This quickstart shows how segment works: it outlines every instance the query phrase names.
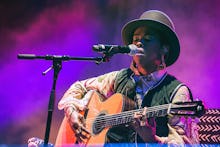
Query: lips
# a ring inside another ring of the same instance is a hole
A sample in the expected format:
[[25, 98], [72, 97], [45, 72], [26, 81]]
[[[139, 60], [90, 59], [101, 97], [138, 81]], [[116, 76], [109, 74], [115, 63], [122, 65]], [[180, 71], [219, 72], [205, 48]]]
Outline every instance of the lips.
[[135, 55], [142, 55], [143, 57], [144, 53], [144, 49], [142, 48], [137, 48], [137, 51]]

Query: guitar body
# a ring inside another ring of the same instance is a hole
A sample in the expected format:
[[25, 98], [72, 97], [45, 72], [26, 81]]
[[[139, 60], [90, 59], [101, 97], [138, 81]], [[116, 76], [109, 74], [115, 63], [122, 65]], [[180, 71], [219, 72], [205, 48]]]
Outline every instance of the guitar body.
[[[85, 119], [86, 129], [91, 133], [87, 140], [85, 139], [83, 144], [77, 144], [80, 146], [94, 145], [103, 146], [106, 141], [106, 134], [111, 127], [131, 122], [133, 118], [134, 112], [143, 112], [143, 109], [139, 109], [133, 110], [135, 109], [135, 105], [134, 101], [118, 93], [105, 100], [95, 91], [90, 91], [92, 92], [91, 97], [88, 103], [87, 109], [82, 113]], [[166, 104], [158, 106], [148, 107], [146, 114], [146, 118], [166, 116], [167, 114], [187, 116], [202, 116], [205, 112], [204, 106], [201, 101], [196, 101], [194, 102], [185, 102], [173, 104]], [[60, 127], [55, 145], [55, 146], [59, 146], [72, 145], [77, 143], [75, 135], [70, 126], [66, 117], [64, 117], [63, 121]]]
[[[102, 102], [103, 98], [97, 92], [93, 92], [90, 100], [88, 104], [88, 108], [84, 113], [84, 115], [86, 119], [86, 127], [87, 129], [91, 134], [90, 138], [85, 141], [85, 145], [93, 145], [97, 144], [102, 146], [105, 143], [106, 139], [106, 133], [108, 132], [109, 128], [110, 127], [103, 127], [104, 124], [96, 122], [96, 118], [100, 117], [101, 116], [115, 114], [134, 109], [135, 107], [135, 103], [121, 94], [115, 94], [106, 100]], [[76, 142], [76, 140], [75, 135], [70, 126], [66, 117], [65, 117], [60, 127], [55, 145], [58, 146], [68, 145], [77, 143]]]

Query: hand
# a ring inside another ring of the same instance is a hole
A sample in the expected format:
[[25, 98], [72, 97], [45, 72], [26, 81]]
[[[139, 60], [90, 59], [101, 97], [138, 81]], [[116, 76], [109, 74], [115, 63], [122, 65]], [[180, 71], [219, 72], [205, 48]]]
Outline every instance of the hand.
[[[44, 140], [41, 139], [36, 137], [31, 137], [33, 138], [29, 138], [28, 141], [28, 147], [43, 147], [44, 145]], [[48, 142], [47, 147], [53, 147], [54, 145], [50, 143], [49, 144]]]
[[28, 141], [28, 147], [41, 147], [39, 146], [43, 145], [43, 140], [36, 137], [31, 137], [33, 138], [29, 138]]
[[142, 139], [143, 141], [148, 142], [156, 142], [155, 134], [156, 134], [155, 122], [153, 118], [150, 118], [148, 123], [148, 119], [146, 117], [147, 108], [145, 107], [144, 106], [144, 111], [142, 113], [138, 112], [137, 111], [134, 115], [134, 121], [132, 125], [135, 130]]
[[69, 117], [69, 122], [73, 131], [74, 131], [76, 138], [78, 142], [79, 143], [83, 143], [86, 138], [87, 140], [90, 136], [90, 132], [86, 129], [85, 124], [85, 120], [83, 116], [84, 115], [82, 115], [76, 111], [73, 111], [71, 114], [70, 119]]

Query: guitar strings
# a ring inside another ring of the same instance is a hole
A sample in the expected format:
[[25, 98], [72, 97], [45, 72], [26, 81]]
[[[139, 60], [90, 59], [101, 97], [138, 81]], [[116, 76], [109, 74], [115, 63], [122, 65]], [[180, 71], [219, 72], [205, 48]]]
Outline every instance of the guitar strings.
[[[137, 109], [129, 111], [125, 111], [120, 113], [112, 114], [100, 116], [98, 116], [99, 119], [102, 118], [106, 120], [106, 118], [110, 117], [111, 118], [117, 117], [121, 116], [119, 117], [128, 116], [130, 114], [132, 114], [133, 116], [134, 112], [143, 111], [143, 107], [142, 109]], [[154, 112], [156, 110], [164, 110], [160, 108], [162, 107], [159, 108], [159, 109], [155, 107], [152, 107], [147, 110], [147, 113]], [[90, 119], [94, 120], [94, 118], [89, 118], [86, 120], [90, 120]], [[167, 108], [166, 105], [165, 108]]]
[[[101, 126], [105, 125], [105, 127], [117, 125], [127, 123], [132, 121], [133, 117], [130, 117], [134, 115], [134, 112], [142, 111], [144, 109], [138, 109], [130, 111], [125, 111], [121, 113], [115, 114], [106, 115], [97, 117], [95, 124], [96, 122], [96, 127], [100, 127], [101, 124]], [[191, 105], [185, 106], [187, 105], [183, 105], [177, 104], [179, 105], [171, 104], [164, 104], [166, 105], [161, 105], [148, 108], [147, 112], [150, 116], [150, 112], [155, 112], [155, 110], [159, 110], [163, 111], [164, 114], [164, 110], [169, 110], [171, 108], [179, 108], [184, 107], [184, 108], [188, 107], [192, 107], [192, 105], [190, 106]], [[119, 122], [119, 120], [116, 120], [120, 118], [122, 118]], [[125, 118], [123, 121], [123, 117], [125, 116]], [[94, 121], [94, 118], [92, 118], [93, 120], [91, 121]], [[168, 107], [166, 106], [170, 106], [170, 108]], [[148, 116], [146, 117], [151, 117], [149, 116]], [[108, 123], [109, 121], [111, 123]], [[90, 121], [89, 123], [91, 123]], [[106, 121], [107, 123], [105, 123]], [[160, 115], [161, 117], [161, 114]]]
[[[92, 118], [88, 118], [87, 121], [87, 123], [91, 123], [95, 121], [96, 125], [95, 126], [99, 127], [101, 124], [102, 126], [107, 124], [108, 125], [106, 126], [111, 125], [109, 126], [121, 124], [121, 122], [126, 123], [130, 122], [133, 118], [132, 116], [133, 116], [135, 112], [139, 112], [143, 111], [143, 107], [142, 109], [137, 109], [129, 111], [125, 111], [120, 113], [113, 114], [100, 116]], [[148, 108], [147, 111], [148, 114], [150, 115], [151, 112], [155, 112], [155, 111], [159, 110], [163, 111], [168, 109], [167, 105], [168, 106], [171, 104], [166, 104], [164, 105], [160, 105]], [[172, 108], [177, 108], [180, 106], [177, 106], [173, 105]], [[117, 119], [120, 119], [121, 118], [119, 123], [117, 123]], [[111, 123], [106, 123], [106, 122], [110, 122]]]
[[[137, 112], [142, 110], [144, 109], [139, 109], [139, 110], [127, 112], [125, 112], [121, 114], [108, 115], [97, 117], [96, 119], [92, 118], [92, 122], [94, 122], [95, 119], [95, 126], [98, 127], [105, 125], [105, 127], [108, 126], [118, 125], [121, 124], [131, 122], [133, 119], [134, 112]], [[148, 111], [148, 113], [152, 112], [154, 111]], [[121, 121], [116, 120], [119, 119], [120, 119], [121, 117]], [[91, 123], [91, 121], [87, 121], [90, 123]]]

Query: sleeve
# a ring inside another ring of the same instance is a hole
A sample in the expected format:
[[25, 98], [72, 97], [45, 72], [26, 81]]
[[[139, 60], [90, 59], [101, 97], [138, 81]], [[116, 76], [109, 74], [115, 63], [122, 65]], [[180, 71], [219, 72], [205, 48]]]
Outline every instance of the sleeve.
[[[113, 89], [115, 79], [118, 72], [119, 71], [115, 71], [100, 76], [87, 79], [82, 81], [78, 81], [72, 84], [68, 90], [66, 91], [64, 95], [61, 99], [58, 104], [58, 109], [60, 110], [64, 109], [67, 115], [71, 113], [74, 110], [84, 110], [84, 109], [88, 102], [90, 98], [90, 94], [89, 91], [91, 90], [95, 90], [101, 94], [106, 98], [113, 94], [114, 90]], [[68, 109], [71, 108], [70, 110]]]
[[[198, 134], [198, 128], [197, 124], [198, 120], [193, 118], [176, 116], [169, 116], [168, 124], [169, 132], [168, 137], [161, 137], [160, 140], [162, 143], [175, 144], [197, 144], [199, 143]], [[173, 97], [172, 103], [181, 102], [191, 101], [191, 96], [189, 89], [185, 85], [181, 85], [176, 91]]]

